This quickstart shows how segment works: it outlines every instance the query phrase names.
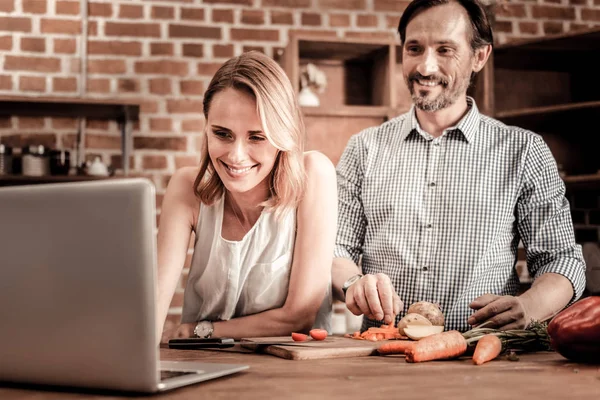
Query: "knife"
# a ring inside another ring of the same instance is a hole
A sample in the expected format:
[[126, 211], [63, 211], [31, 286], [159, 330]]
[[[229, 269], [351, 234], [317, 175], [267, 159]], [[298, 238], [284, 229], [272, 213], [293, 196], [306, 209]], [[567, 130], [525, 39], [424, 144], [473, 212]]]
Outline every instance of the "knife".
[[284, 341], [275, 341], [257, 342], [241, 340], [243, 341], [237, 341], [232, 338], [178, 338], [169, 340], [168, 344], [169, 348], [178, 349], [199, 349], [222, 348], [228, 348], [233, 347], [237, 344], [243, 345], [247, 347], [256, 347], [274, 345], [297, 346], [310, 346], [307, 342]]

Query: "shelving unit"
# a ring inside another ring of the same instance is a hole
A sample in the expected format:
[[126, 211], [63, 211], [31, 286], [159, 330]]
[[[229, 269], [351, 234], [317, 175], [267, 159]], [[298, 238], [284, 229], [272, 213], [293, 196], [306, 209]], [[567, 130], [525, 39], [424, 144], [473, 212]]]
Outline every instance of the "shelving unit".
[[[88, 118], [114, 120], [118, 122], [121, 131], [123, 166], [125, 176], [129, 175], [129, 155], [132, 150], [132, 123], [139, 120], [139, 100], [111, 99], [92, 99], [76, 97], [34, 97], [0, 96], [0, 116], [10, 116], [14, 115], [42, 117], [67, 117], [74, 118], [83, 117]], [[0, 176], [0, 184], [4, 185], [10, 182], [16, 185], [19, 181], [28, 182], [33, 180], [29, 177], [11, 176]], [[43, 177], [51, 180], [79, 180], [91, 177], [68, 177]]]
[[492, 57], [482, 72], [485, 78], [477, 82], [478, 103], [483, 102], [488, 106], [488, 114], [509, 125], [513, 125], [528, 129], [543, 136], [557, 161], [566, 172], [565, 182], [568, 187], [599, 186], [600, 159], [594, 146], [590, 146], [600, 108], [600, 82], [588, 72], [595, 63], [595, 55], [600, 54], [600, 29], [595, 29], [520, 41], [495, 47]]
[[68, 182], [89, 181], [94, 180], [117, 179], [114, 177], [100, 177], [80, 175], [68, 176], [42, 176], [38, 177], [14, 175], [0, 175], [0, 187], [5, 186], [30, 185], [35, 184], [57, 183]]

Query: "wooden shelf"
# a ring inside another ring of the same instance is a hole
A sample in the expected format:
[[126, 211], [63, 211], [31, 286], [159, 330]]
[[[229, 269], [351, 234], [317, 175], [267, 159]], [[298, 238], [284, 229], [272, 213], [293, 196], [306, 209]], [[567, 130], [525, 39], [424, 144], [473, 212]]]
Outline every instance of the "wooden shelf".
[[11, 96], [0, 96], [0, 115], [5, 116], [17, 115], [28, 116], [39, 116], [70, 117], [74, 118], [79, 117], [83, 117], [97, 119], [108, 119], [122, 121], [126, 120], [133, 121], [139, 120], [139, 100], [131, 99], [93, 99], [77, 97], [33, 97]]
[[569, 189], [581, 189], [600, 188], [600, 173], [595, 174], [579, 175], [565, 176], [563, 179], [568, 190]]
[[339, 106], [335, 107], [302, 107], [302, 111], [305, 116], [332, 117], [376, 117], [387, 118], [394, 112], [389, 107], [381, 106]]
[[82, 175], [69, 175], [35, 176], [9, 175], [0, 175], [0, 186], [13, 186], [20, 185], [41, 184], [50, 183], [71, 182], [88, 181], [99, 180], [114, 179], [118, 177], [102, 177]]

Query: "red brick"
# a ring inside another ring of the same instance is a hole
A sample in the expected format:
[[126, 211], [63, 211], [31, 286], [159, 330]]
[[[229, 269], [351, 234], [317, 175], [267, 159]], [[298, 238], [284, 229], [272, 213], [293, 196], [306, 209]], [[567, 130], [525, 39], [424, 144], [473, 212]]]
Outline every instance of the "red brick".
[[194, 113], [198, 114], [203, 112], [203, 106], [201, 100], [182, 99], [168, 99], [167, 102], [167, 113]]
[[201, 8], [192, 8], [182, 7], [181, 10], [181, 19], [184, 20], [193, 20], [204, 21], [205, 17], [205, 10]]
[[301, 14], [301, 24], [304, 26], [320, 26], [322, 22], [321, 21], [321, 15], [317, 13], [310, 13], [306, 12]]
[[346, 32], [345, 37], [349, 39], [382, 39], [386, 40], [391, 38], [393, 34], [387, 32], [379, 31], [376, 31], [372, 32]]
[[182, 121], [181, 124], [181, 130], [184, 132], [201, 132], [204, 128], [204, 119], [203, 119], [197, 118], [199, 119], [187, 119]]
[[55, 10], [56, 14], [71, 15], [80, 15], [80, 1], [57, 1], [55, 6]]
[[54, 77], [53, 82], [52, 91], [57, 92], [77, 92], [77, 78], [68, 78]]
[[234, 19], [233, 10], [227, 9], [213, 9], [212, 12], [212, 21], [214, 22], [218, 22], [233, 23]]
[[229, 44], [230, 45], [219, 45], [215, 44], [214, 46], [213, 44], [213, 57], [218, 58], [230, 58], [234, 56], [234, 49], [233, 45]]
[[163, 95], [167, 94], [171, 94], [172, 90], [172, 86], [170, 78], [158, 78], [154, 79], [149, 79], [149, 87], [150, 93]]
[[318, 0], [318, 9], [338, 9], [359, 10], [364, 10], [366, 7], [366, 0]]
[[99, 73], [100, 74], [122, 74], [126, 72], [126, 65], [124, 60], [120, 59], [97, 59], [93, 60], [89, 60], [87, 64], [88, 73], [93, 74]]
[[254, 0], [204, 0], [203, 4], [228, 4], [241, 5], [252, 6]]
[[572, 23], [569, 26], [569, 30], [571, 31], [575, 31], [588, 30], [589, 28], [590, 27], [586, 24], [582, 24]]
[[306, 8], [311, 7], [311, 0], [262, 0], [262, 7], [279, 7], [300, 8]]
[[65, 54], [74, 54], [76, 51], [76, 45], [77, 43], [75, 39], [54, 39], [53, 41], [54, 53]]
[[40, 52], [45, 52], [46, 47], [45, 44], [45, 39], [43, 38], [21, 37], [21, 51]]
[[222, 39], [222, 32], [220, 27], [197, 26], [191, 25], [173, 24], [169, 24], [169, 37], [174, 38], [191, 38], [198, 39], [202, 38], [217, 39]]
[[330, 14], [329, 17], [329, 25], [332, 27], [346, 27], [350, 26], [350, 15], [346, 14]]
[[294, 23], [293, 14], [290, 12], [284, 11], [280, 11], [272, 10], [271, 13], [271, 23], [273, 24], [284, 25], [293, 25]]
[[[111, 155], [111, 157], [110, 162], [112, 167], [116, 169], [123, 169], [123, 166], [122, 157], [119, 153], [119, 155]], [[135, 166], [135, 160], [133, 156], [129, 156], [129, 168], [134, 170]]]
[[279, 30], [265, 29], [259, 29], [255, 30], [251, 29], [240, 29], [232, 28], [230, 34], [232, 40], [245, 41], [279, 41]]
[[150, 130], [150, 131], [157, 132], [168, 132], [172, 130], [172, 120], [169, 118], [150, 118], [149, 124]]
[[596, 9], [584, 8], [581, 10], [581, 14], [582, 20], [587, 21], [600, 21], [600, 9]]
[[23, 32], [30, 32], [32, 29], [32, 23], [31, 18], [8, 16], [4, 17], [0, 16], [0, 26], [2, 27], [2, 31]]
[[508, 17], [506, 18], [515, 17], [522, 18], [526, 17], [526, 9], [524, 4], [508, 4], [506, 3], [502, 5], [495, 7], [495, 15], [498, 17]]
[[0, 3], [0, 12], [5, 12], [9, 13], [14, 11], [15, 7], [14, 6], [14, 0], [1, 0]]
[[161, 150], [182, 151], [186, 150], [187, 146], [187, 139], [184, 137], [146, 137], [138, 136], [133, 138], [134, 140], [134, 149], [152, 149]]
[[388, 11], [403, 12], [408, 5], [410, 1], [388, 0], [374, 0], [374, 11]]
[[57, 138], [55, 134], [46, 134], [35, 133], [33, 134], [21, 134], [7, 135], [2, 138], [3, 143], [9, 146], [14, 147], [20, 147], [32, 145], [42, 145], [48, 147], [56, 147]]
[[137, 79], [132, 79], [126, 78], [128, 79], [119, 79], [118, 82], [118, 91], [121, 93], [139, 93], [140, 91], [140, 81]]
[[88, 43], [88, 53], [94, 55], [119, 55], [140, 56], [142, 53], [142, 42], [132, 42], [112, 40], [106, 41], [100, 41], [90, 40]]
[[561, 4], [562, 2], [562, 0], [543, 0], [542, 2], [546, 4]]
[[243, 46], [242, 51], [243, 53], [253, 51], [257, 51], [266, 54], [265, 48], [261, 46], [248, 45], [244, 45], [246, 46]]
[[519, 24], [519, 31], [524, 34], [534, 34], [534, 35], [539, 33], [539, 26], [537, 22], [524, 21], [520, 21]]
[[45, 118], [43, 117], [18, 117], [17, 120], [17, 125], [19, 129], [43, 129], [45, 126]]
[[28, 76], [19, 76], [19, 91], [29, 91], [44, 92], [46, 89], [46, 77]]
[[393, 16], [387, 15], [385, 16], [386, 20], [386, 27], [389, 28], [393, 28], [397, 30], [397, 28], [399, 24], [400, 16]]
[[147, 100], [145, 101], [141, 101], [140, 104], [140, 112], [146, 114], [154, 114], [158, 112], [158, 102], [153, 100]]
[[531, 8], [532, 17], [538, 19], [552, 19], [575, 20], [575, 8], [564, 7], [544, 6], [532, 5]]
[[512, 22], [508, 21], [496, 21], [494, 26], [494, 30], [498, 32], [502, 32], [511, 33], [513, 32]]
[[160, 25], [156, 23], [134, 23], [112, 22], [106, 22], [105, 29], [105, 34], [108, 36], [124, 36], [147, 37], [160, 37]]
[[587, 5], [587, 0], [569, 0], [569, 4], [576, 5]]
[[87, 91], [95, 93], [110, 93], [110, 80], [106, 78], [93, 78], [87, 80], [86, 87]]
[[185, 80], [180, 82], [180, 93], [187, 95], [202, 95], [205, 89], [202, 81], [192, 80]]
[[76, 129], [78, 126], [78, 122], [76, 118], [64, 118], [55, 117], [51, 118], [51, 124], [53, 129], [65, 130], [70, 129], [68, 130]]
[[142, 158], [142, 168], [146, 170], [147, 169], [167, 169], [167, 158], [163, 155], [144, 155]]
[[113, 149], [116, 150], [121, 149], [121, 137], [116, 135], [111, 135], [95, 134], [87, 133], [85, 136], [85, 145], [87, 149], [105, 149], [109, 150]]
[[290, 29], [288, 34], [299, 34], [306, 37], [316, 37], [314, 38], [328, 37], [337, 38], [337, 33], [331, 30], [317, 29]]
[[112, 4], [106, 3], [90, 2], [88, 5], [88, 15], [91, 17], [108, 17], [112, 16]]
[[208, 76], [213, 76], [216, 72], [222, 65], [222, 63], [198, 63], [197, 68], [197, 72], [199, 75]]
[[61, 72], [61, 64], [60, 59], [51, 57], [16, 56], [5, 55], [4, 70], [22, 70], [44, 72]]
[[175, 168], [177, 169], [188, 166], [195, 166], [199, 164], [199, 156], [176, 156], [175, 159]]
[[150, 51], [151, 55], [173, 55], [174, 53], [174, 48], [173, 43], [168, 43], [164, 42], [162, 43], [156, 42], [150, 44]]
[[46, 0], [22, 0], [21, 3], [23, 12], [27, 13], [40, 14], [45, 14], [47, 9], [47, 4]]
[[0, 36], [0, 50], [11, 50], [13, 41], [12, 40], [12, 36]]
[[546, 21], [543, 24], [543, 29], [546, 34], [556, 34], [564, 32], [564, 27], [562, 22]]
[[0, 75], [0, 90], [12, 90], [12, 76], [8, 75]]
[[119, 18], [126, 19], [139, 19], [144, 17], [144, 13], [143, 6], [140, 5], [124, 4], [121, 3], [119, 7]]
[[52, 19], [48, 18], [42, 18], [40, 28], [41, 26], [41, 33], [49, 33], [68, 34], [73, 35], [81, 33], [81, 22], [78, 20]]
[[151, 11], [151, 18], [160, 19], [173, 19], [174, 17], [174, 8], [172, 7], [160, 6], [152, 6]]
[[184, 62], [177, 61], [163, 60], [157, 61], [141, 61], [135, 62], [134, 66], [134, 70], [136, 73], [147, 74], [162, 74], [184, 76], [188, 74], [188, 63]]
[[373, 15], [366, 15], [362, 14], [364, 15], [358, 15], [356, 21], [357, 26], [360, 27], [376, 27], [378, 24], [378, 20], [377, 16]]
[[103, 131], [108, 131], [110, 126], [109, 121], [105, 120], [95, 119], [88, 119], [86, 122], [86, 128], [90, 130]]
[[98, 26], [97, 21], [93, 20], [92, 20], [88, 22], [88, 36], [92, 37], [94, 36], [98, 36]]
[[182, 52], [184, 56], [191, 57], [203, 57], [204, 53], [204, 48], [202, 44], [183, 43]]
[[260, 25], [264, 25], [265, 21], [264, 11], [260, 10], [242, 10], [241, 18], [241, 22], [245, 24]]

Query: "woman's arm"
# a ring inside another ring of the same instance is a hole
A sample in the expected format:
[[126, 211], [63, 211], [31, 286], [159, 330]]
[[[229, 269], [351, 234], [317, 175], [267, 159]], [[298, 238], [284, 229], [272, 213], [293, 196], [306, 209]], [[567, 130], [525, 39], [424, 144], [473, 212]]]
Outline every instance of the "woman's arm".
[[196, 219], [198, 203], [193, 191], [193, 184], [198, 168], [188, 167], [177, 170], [171, 178], [162, 202], [157, 241], [158, 249], [158, 275], [156, 325], [157, 340], [161, 339], [163, 326], [167, 316], [169, 307], [184, 265], [192, 230]]
[[[213, 336], [239, 338], [243, 337], [276, 336], [288, 335], [294, 331], [308, 331], [312, 326], [318, 311], [325, 297], [326, 291], [331, 278], [331, 268], [336, 230], [337, 212], [337, 196], [335, 168], [327, 157], [317, 152], [307, 152], [304, 157], [307, 180], [306, 192], [298, 207], [297, 214], [297, 232], [288, 294], [285, 304], [280, 308], [230, 320], [215, 322]], [[193, 329], [193, 324], [189, 324], [190, 336]]]

